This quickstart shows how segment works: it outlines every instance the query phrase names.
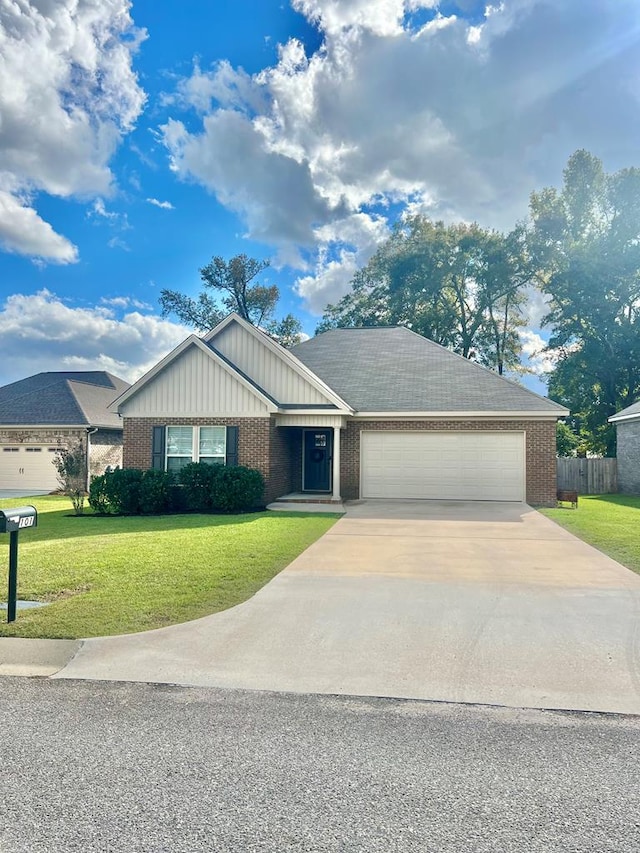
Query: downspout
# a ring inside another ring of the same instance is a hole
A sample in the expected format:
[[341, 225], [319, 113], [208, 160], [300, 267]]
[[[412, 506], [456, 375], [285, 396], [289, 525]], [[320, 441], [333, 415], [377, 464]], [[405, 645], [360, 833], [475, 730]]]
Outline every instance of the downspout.
[[87, 436], [86, 466], [86, 475], [85, 480], [87, 494], [90, 490], [90, 459], [91, 445], [90, 436], [96, 433], [100, 428], [96, 427], [94, 428], [87, 428], [86, 432]]

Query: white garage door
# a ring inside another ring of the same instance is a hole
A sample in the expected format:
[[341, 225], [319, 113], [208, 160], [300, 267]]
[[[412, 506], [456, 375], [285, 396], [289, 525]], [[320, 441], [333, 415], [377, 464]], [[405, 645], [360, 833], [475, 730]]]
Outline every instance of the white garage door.
[[5, 446], [0, 446], [0, 489], [29, 489], [53, 491], [59, 488], [56, 471], [52, 461], [55, 456], [56, 448], [45, 446]]
[[434, 499], [522, 501], [525, 495], [524, 432], [408, 432], [362, 431], [361, 436], [361, 493], [363, 498], [411, 498]]

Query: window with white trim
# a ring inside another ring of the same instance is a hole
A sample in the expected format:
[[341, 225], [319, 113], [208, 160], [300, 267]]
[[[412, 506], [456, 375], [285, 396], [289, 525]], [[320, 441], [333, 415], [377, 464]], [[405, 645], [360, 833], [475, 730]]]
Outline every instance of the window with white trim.
[[174, 472], [192, 462], [202, 462], [210, 464], [225, 464], [226, 454], [226, 426], [202, 426], [198, 427], [184, 426], [166, 426], [166, 470]]

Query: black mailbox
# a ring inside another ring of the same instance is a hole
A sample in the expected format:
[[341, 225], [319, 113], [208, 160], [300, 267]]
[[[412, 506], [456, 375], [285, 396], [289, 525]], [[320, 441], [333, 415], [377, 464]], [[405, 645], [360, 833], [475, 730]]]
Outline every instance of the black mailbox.
[[37, 510], [32, 504], [19, 507], [7, 509], [0, 509], [0, 533], [10, 533], [7, 612], [8, 616], [7, 621], [12, 622], [16, 620], [18, 566], [18, 544], [19, 532], [24, 529], [29, 529], [37, 526]]
[[37, 527], [37, 510], [30, 504], [25, 506], [0, 510], [0, 533], [9, 533], [16, 532], [23, 529]]

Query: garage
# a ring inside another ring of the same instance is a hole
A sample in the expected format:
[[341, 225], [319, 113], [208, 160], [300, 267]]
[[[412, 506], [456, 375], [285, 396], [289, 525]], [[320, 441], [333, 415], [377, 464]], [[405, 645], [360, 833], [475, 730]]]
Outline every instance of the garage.
[[59, 488], [56, 469], [52, 463], [57, 451], [57, 447], [42, 446], [6, 445], [1, 447], [0, 458], [0, 488], [25, 490], [32, 489], [39, 491], [53, 491]]
[[519, 501], [525, 500], [525, 432], [489, 431], [415, 431], [361, 431], [361, 497], [366, 498], [395, 498], [473, 500]]

